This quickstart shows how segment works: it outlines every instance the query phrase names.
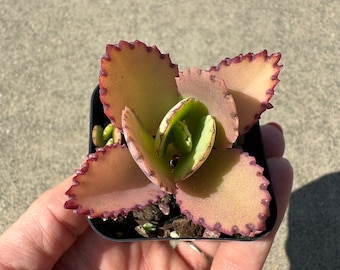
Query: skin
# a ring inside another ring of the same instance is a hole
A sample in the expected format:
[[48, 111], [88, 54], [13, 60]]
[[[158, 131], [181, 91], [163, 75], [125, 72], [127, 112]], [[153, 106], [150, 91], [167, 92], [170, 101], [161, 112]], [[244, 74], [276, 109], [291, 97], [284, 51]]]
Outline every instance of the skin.
[[[72, 177], [68, 178], [57, 186], [44, 192], [27, 210], [21, 217], [0, 236], [0, 269], [111, 269], [116, 266], [122, 269], [261, 269], [269, 252], [276, 233], [280, 225], [289, 201], [293, 178], [293, 171], [289, 162], [283, 156], [285, 145], [282, 130], [275, 122], [262, 126], [264, 144], [273, 187], [277, 202], [278, 210], [278, 217], [273, 230], [265, 237], [256, 241], [248, 242], [227, 241], [223, 242], [207, 241], [195, 241], [195, 245], [208, 256], [194, 250], [188, 243], [180, 242], [175, 250], [165, 241], [146, 241], [127, 243], [118, 243], [105, 240], [95, 234], [89, 226], [84, 216], [79, 216], [63, 208], [66, 197], [64, 193], [70, 185]], [[212, 262], [208, 257], [213, 258]]]

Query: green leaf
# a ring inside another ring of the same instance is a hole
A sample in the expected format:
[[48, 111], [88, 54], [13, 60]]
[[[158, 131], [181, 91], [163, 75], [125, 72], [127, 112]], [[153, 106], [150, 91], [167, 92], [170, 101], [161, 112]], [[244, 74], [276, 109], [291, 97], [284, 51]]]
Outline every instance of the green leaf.
[[104, 141], [108, 141], [109, 139], [113, 137], [114, 126], [111, 123], [109, 124], [104, 128], [103, 133], [103, 139]]
[[215, 139], [216, 131], [216, 124], [214, 119], [209, 115], [205, 115], [199, 122], [199, 131], [194, 136], [194, 144], [192, 148], [192, 151], [187, 154], [180, 156], [177, 164], [173, 172], [175, 180], [183, 180], [187, 178], [193, 174], [197, 170], [198, 170], [208, 157], [213, 147]]
[[143, 172], [149, 179], [149, 180], [158, 185], [164, 190], [170, 193], [174, 192], [176, 187], [171, 172], [169, 162], [164, 159], [161, 159], [158, 157], [154, 148], [154, 139], [150, 133], [146, 129], [140, 121], [135, 113], [127, 107], [123, 110], [122, 117], [122, 123], [123, 131], [128, 148], [133, 158], [137, 164]]
[[171, 130], [174, 126], [178, 122], [183, 120], [189, 113], [192, 109], [194, 104], [194, 100], [190, 98], [186, 98], [179, 102], [168, 111], [162, 120], [158, 129], [157, 133], [155, 137], [155, 150], [159, 157], [163, 158], [165, 156], [167, 148], [171, 138], [176, 137], [176, 133], [171, 136]]
[[192, 136], [188, 128], [188, 126], [181, 121], [177, 121], [173, 126], [171, 133], [172, 140], [176, 148], [180, 150], [180, 154], [184, 153], [189, 153], [192, 149]]
[[92, 130], [92, 140], [93, 144], [97, 147], [102, 147], [104, 146], [106, 142], [103, 138], [103, 128], [99, 125], [95, 125]]
[[186, 98], [177, 103], [165, 116], [161, 123], [155, 138], [155, 148], [158, 155], [161, 159], [165, 159], [171, 166], [174, 181], [182, 180], [188, 177], [198, 169], [207, 158], [214, 144], [216, 133], [216, 124], [212, 116], [207, 115], [207, 109], [202, 103], [191, 98]]

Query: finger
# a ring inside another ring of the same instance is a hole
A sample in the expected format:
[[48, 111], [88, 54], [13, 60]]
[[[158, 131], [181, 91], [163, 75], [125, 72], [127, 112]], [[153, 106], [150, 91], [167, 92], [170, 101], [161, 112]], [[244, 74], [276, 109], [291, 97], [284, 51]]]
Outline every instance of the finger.
[[273, 191], [275, 195], [275, 198], [277, 206], [277, 219], [274, 228], [269, 236], [273, 238], [281, 223], [285, 213], [290, 197], [293, 181], [293, 169], [290, 163], [287, 159], [274, 157], [267, 159], [268, 168], [271, 173], [271, 183], [273, 187]]
[[218, 241], [209, 241], [199, 240], [197, 241], [182, 241], [177, 244], [176, 250], [179, 255], [186, 264], [190, 266], [191, 269], [199, 270], [202, 269], [210, 269], [213, 257], [219, 245]]
[[263, 142], [264, 150], [267, 158], [274, 157], [282, 157], [284, 153], [285, 145], [282, 129], [277, 123], [268, 123], [268, 124], [261, 126], [261, 130]]
[[78, 235], [85, 231], [88, 225], [84, 216], [74, 215], [70, 210], [65, 210], [63, 206], [66, 198], [64, 194], [67, 189], [71, 184], [73, 178], [68, 178], [64, 182], [42, 194], [13, 225], [6, 230], [0, 238], [0, 264], [10, 266], [15, 269], [22, 269], [26, 268], [35, 269], [50, 269], [58, 259], [64, 251], [68, 249], [76, 239]]
[[181, 259], [169, 244], [168, 241], [143, 241], [123, 242], [109, 241], [101, 237], [89, 227], [77, 240], [70, 249], [68, 249], [53, 267], [54, 270], [69, 269], [142, 269], [183, 270], [192, 269], [186, 264]]
[[271, 247], [273, 240], [285, 213], [289, 201], [293, 178], [293, 170], [288, 160], [281, 158], [270, 158], [268, 161], [268, 165], [272, 176], [271, 180], [276, 200], [278, 210], [277, 215], [277, 219], [274, 227], [270, 233], [265, 237], [256, 241], [246, 242], [241, 242], [237, 241], [233, 242], [225, 242], [219, 246], [213, 261], [212, 269], [261, 269]]

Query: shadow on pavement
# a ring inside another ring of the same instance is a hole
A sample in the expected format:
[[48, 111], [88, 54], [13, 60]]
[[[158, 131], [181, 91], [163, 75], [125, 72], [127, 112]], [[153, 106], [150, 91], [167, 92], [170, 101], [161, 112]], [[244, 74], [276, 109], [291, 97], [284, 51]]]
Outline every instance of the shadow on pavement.
[[340, 269], [340, 172], [328, 174], [297, 190], [292, 194], [288, 216], [288, 223], [289, 235], [286, 244], [286, 249], [291, 265], [291, 270], [312, 269]]

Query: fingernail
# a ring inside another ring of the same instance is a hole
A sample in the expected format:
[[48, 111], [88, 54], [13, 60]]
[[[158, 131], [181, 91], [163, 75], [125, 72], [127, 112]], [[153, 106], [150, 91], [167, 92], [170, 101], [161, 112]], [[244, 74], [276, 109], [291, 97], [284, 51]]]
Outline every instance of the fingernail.
[[278, 124], [274, 122], [271, 122], [267, 124], [270, 125], [277, 129], [282, 133], [280, 134], [283, 134], [283, 130], [281, 126]]

